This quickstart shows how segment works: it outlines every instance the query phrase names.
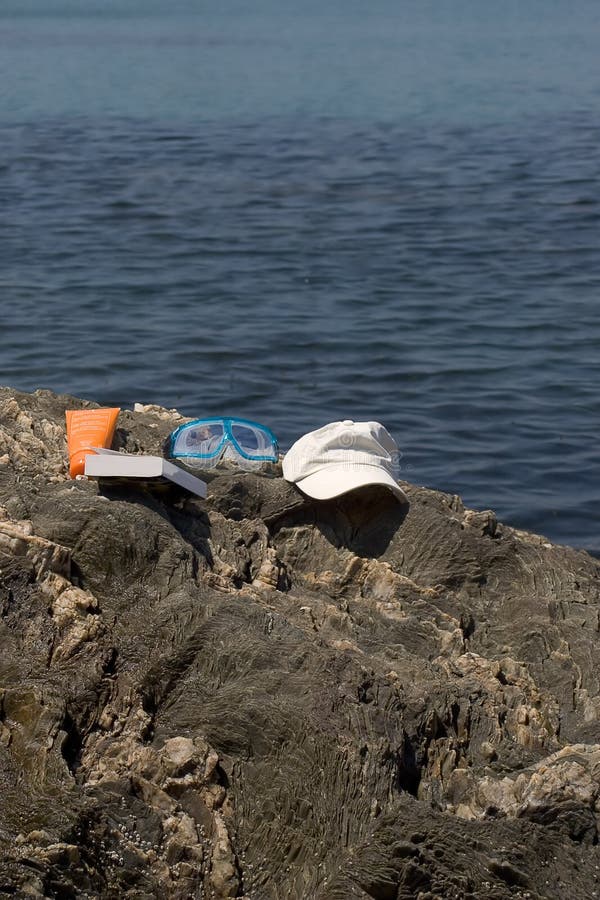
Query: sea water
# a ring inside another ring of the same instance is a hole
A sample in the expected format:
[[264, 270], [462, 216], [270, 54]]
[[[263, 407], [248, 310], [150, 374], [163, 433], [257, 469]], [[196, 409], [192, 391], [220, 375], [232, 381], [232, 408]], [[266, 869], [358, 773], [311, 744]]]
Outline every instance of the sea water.
[[234, 414], [263, 421], [275, 430], [284, 449], [303, 433], [338, 418], [375, 419], [387, 425], [401, 447], [401, 477], [461, 495], [469, 506], [494, 509], [502, 520], [599, 553], [600, 295], [600, 8], [597, 3], [551, 0], [497, 4], [487, 0], [324, 0], [209, 3], [157, 0], [5, 0], [0, 11], [0, 383], [25, 391], [45, 387], [110, 404], [159, 403], [191, 415]]

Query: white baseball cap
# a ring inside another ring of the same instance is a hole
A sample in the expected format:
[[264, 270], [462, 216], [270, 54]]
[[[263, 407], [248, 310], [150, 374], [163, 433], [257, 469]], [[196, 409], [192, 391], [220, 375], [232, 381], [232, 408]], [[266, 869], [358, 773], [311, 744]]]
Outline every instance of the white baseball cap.
[[313, 498], [323, 500], [333, 498], [364, 486], [380, 484], [386, 486], [403, 502], [408, 502], [408, 498], [396, 481], [399, 455], [398, 446], [384, 426], [377, 422], [355, 422], [350, 419], [328, 424], [305, 435], [295, 442], [283, 458], [283, 475], [286, 480], [296, 484], [303, 492]]

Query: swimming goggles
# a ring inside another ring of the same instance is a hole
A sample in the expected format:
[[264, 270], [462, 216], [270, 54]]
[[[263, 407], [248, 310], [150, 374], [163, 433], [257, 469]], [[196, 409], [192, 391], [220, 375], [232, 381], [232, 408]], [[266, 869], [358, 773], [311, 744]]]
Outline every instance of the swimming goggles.
[[216, 417], [199, 419], [185, 423], [174, 430], [170, 436], [169, 452], [171, 457], [184, 459], [188, 464], [211, 468], [223, 459], [231, 459], [246, 470], [260, 467], [264, 462], [278, 462], [278, 442], [272, 431], [264, 425], [241, 418], [226, 418]]

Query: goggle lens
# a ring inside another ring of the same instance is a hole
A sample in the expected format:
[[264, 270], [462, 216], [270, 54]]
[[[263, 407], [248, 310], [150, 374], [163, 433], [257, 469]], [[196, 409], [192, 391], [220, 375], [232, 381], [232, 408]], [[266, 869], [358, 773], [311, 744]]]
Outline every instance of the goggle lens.
[[273, 454], [272, 440], [267, 436], [263, 430], [244, 424], [232, 422], [231, 427], [231, 434], [234, 441], [243, 452], [252, 457], [262, 457]]
[[190, 427], [183, 427], [177, 434], [173, 443], [171, 451], [173, 455], [197, 455], [209, 457], [217, 453], [224, 440], [224, 428], [222, 423], [191, 423]]

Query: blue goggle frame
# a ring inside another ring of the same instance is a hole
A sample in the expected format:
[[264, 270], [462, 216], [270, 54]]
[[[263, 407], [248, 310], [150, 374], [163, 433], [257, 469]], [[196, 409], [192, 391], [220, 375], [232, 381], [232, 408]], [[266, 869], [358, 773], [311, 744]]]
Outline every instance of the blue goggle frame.
[[[218, 458], [229, 443], [240, 456], [246, 460], [260, 462], [277, 462], [279, 458], [279, 449], [277, 439], [274, 434], [268, 427], [254, 421], [236, 417], [206, 417], [184, 423], [176, 428], [170, 435], [169, 454], [175, 458], [212, 459]], [[175, 452], [175, 446], [178, 439], [184, 431], [211, 425], [220, 425], [223, 430], [223, 436], [219, 444], [208, 453], [193, 452], [187, 453]], [[266, 437], [271, 446], [271, 453], [265, 455], [248, 452], [234, 436], [233, 427], [238, 424], [252, 430], [256, 429]]]

